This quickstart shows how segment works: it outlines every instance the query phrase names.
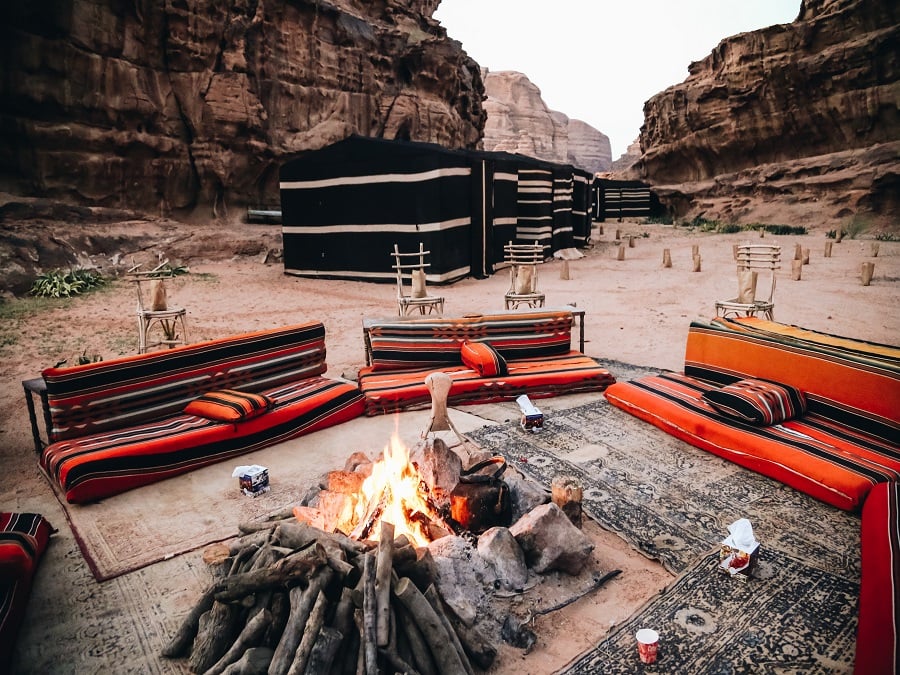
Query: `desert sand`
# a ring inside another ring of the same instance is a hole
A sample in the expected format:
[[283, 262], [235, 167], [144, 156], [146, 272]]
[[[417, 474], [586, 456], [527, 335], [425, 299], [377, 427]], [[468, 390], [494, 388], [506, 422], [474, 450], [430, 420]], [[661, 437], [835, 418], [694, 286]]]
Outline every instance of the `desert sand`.
[[[539, 287], [547, 294], [547, 306], [575, 305], [584, 312], [585, 353], [603, 360], [681, 371], [685, 337], [691, 319], [713, 317], [715, 300], [734, 297], [738, 289], [731, 247], [738, 242], [760, 242], [759, 233], [714, 234], [636, 221], [597, 225], [583, 258], [569, 261], [566, 279], [562, 260], [551, 260], [540, 267]], [[137, 259], [147, 269], [163, 258], [188, 267], [191, 273], [175, 278], [169, 286], [169, 304], [187, 307], [188, 340], [196, 341], [316, 319], [326, 325], [329, 375], [352, 378], [365, 361], [361, 320], [396, 314], [395, 286], [286, 276], [277, 256], [215, 255], [192, 249], [191, 239], [174, 242], [160, 229], [158, 246], [140, 251], [119, 251], [121, 260]], [[7, 312], [2, 330], [0, 452], [5, 470], [0, 509], [43, 513], [58, 530], [50, 546], [74, 554], [45, 556], [34, 583], [33, 602], [53, 602], [41, 589], [75, 571], [84, 576], [84, 567], [60, 504], [37, 468], [21, 383], [64, 359], [71, 365], [80, 354], [110, 358], [137, 352], [134, 288], [122, 279], [98, 292], [55, 304], [38, 312]], [[825, 229], [802, 235], [764, 237], [764, 241], [782, 244], [784, 258], [775, 298], [775, 320], [835, 334], [893, 344], [900, 333], [900, 242], [877, 242], [867, 237], [834, 243], [832, 257], [824, 258]], [[662, 567], [637, 553], [615, 535], [590, 524], [601, 566], [624, 571], [619, 579], [539, 624], [539, 643], [529, 656], [505, 652], [494, 672], [546, 673], [554, 671], [627, 616], [672, 579]], [[39, 672], [34, 655], [53, 653], [65, 662], [57, 672], [92, 671], [92, 654], [103, 647], [99, 637], [86, 634], [75, 645], [39, 645], [47, 627], [32, 625], [35, 608], [30, 605], [14, 660], [15, 672]], [[502, 270], [486, 280], [470, 278], [436, 289], [446, 298], [445, 315], [501, 310], [509, 276]], [[198, 231], [213, 227], [216, 236], [277, 238], [277, 225], [192, 226]], [[797, 244], [811, 253], [800, 280], [791, 280], [790, 262]], [[860, 267], [865, 260], [876, 263], [871, 286], [861, 285]], [[93, 257], [108, 277], [116, 273], [110, 255]], [[692, 246], [699, 246], [701, 271], [692, 271]], [[616, 231], [626, 244], [624, 260], [617, 260]], [[184, 672], [179, 665], [162, 663], [160, 672]], [[672, 268], [661, 266], [665, 247], [671, 251]], [[12, 299], [9, 308], [23, 308], [31, 303]], [[99, 229], [127, 231], [127, 226], [103, 225]], [[546, 407], [567, 405], [563, 396]], [[630, 234], [635, 246], [626, 246]]]

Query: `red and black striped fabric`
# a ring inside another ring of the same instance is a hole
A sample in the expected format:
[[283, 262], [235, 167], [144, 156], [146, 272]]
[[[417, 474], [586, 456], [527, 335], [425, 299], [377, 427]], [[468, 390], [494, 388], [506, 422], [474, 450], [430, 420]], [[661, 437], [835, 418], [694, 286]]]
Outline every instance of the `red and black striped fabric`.
[[488, 342], [507, 360], [528, 360], [567, 355], [571, 349], [572, 313], [563, 311], [535, 311], [477, 315], [455, 318], [433, 318], [417, 320], [369, 321], [364, 323], [371, 354], [371, 362], [366, 371], [391, 371], [421, 368], [442, 369], [447, 366], [463, 366], [460, 350], [465, 341]]
[[508, 374], [504, 376], [484, 377], [476, 370], [463, 365], [434, 368], [421, 368], [385, 371], [362, 369], [359, 376], [360, 389], [365, 397], [366, 414], [370, 416], [407, 410], [425, 409], [431, 406], [431, 397], [424, 378], [436, 370], [446, 373], [452, 378], [448, 401], [452, 405], [511, 401], [524, 393], [536, 399], [564, 394], [603, 390], [615, 381], [614, 377], [592, 359], [574, 350], [564, 355], [517, 361], [507, 361]]
[[321, 321], [245, 334], [101, 362], [65, 368], [47, 368], [42, 374], [46, 383], [52, 422], [50, 442], [78, 438], [90, 434], [124, 428], [180, 414], [188, 403], [205, 392], [222, 389], [259, 392], [309, 377], [323, 374], [326, 369], [325, 329]]
[[856, 651], [854, 675], [895, 675], [900, 672], [900, 484], [892, 482], [879, 484], [872, 489], [863, 507], [861, 522], [861, 577]]
[[185, 407], [185, 413], [219, 421], [239, 422], [259, 416], [267, 412], [273, 407], [274, 403], [271, 399], [261, 394], [225, 389], [205, 393], [192, 401]]
[[46, 548], [53, 529], [47, 520], [39, 514], [2, 512], [0, 516], [0, 672], [6, 672], [11, 657], [14, 644], [27, 604], [35, 571]]
[[875, 436], [887, 444], [900, 446], [900, 348], [812, 332], [792, 326], [743, 318], [739, 320], [716, 319], [707, 323], [696, 321], [691, 323], [686, 344], [684, 374], [724, 385], [746, 378], [758, 378], [789, 384], [801, 390], [806, 397], [808, 411], [855, 431]]
[[882, 482], [900, 480], [900, 448], [876, 436], [851, 428], [811, 412], [801, 418], [776, 425], [763, 426], [723, 416], [704, 399], [704, 394], [716, 389], [717, 385], [680, 374], [666, 373], [611, 385], [604, 394], [611, 403], [689, 443], [800, 490], [841, 509], [852, 510], [859, 508], [874, 485]]
[[489, 377], [504, 376], [508, 375], [508, 367], [505, 359], [489, 343], [466, 341], [461, 348], [461, 358], [466, 366], [477, 371], [481, 376]]
[[364, 410], [363, 398], [355, 384], [314, 375], [262, 393], [275, 402], [271, 410], [260, 416], [236, 424], [183, 413], [140, 425], [100, 432], [54, 443], [45, 448], [41, 456], [41, 467], [53, 485], [59, 489], [69, 503], [85, 503], [116, 494], [256, 450], [358, 417]]
[[717, 410], [727, 415], [752, 423], [766, 425], [776, 424], [802, 416], [806, 411], [806, 401], [802, 391], [789, 385], [756, 379], [744, 379], [723, 387], [712, 390], [703, 395], [704, 399]]

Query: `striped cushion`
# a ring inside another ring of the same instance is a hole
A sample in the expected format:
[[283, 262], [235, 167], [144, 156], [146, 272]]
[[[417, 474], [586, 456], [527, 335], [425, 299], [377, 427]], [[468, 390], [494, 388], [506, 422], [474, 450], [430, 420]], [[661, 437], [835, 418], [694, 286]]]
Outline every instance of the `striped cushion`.
[[318, 376], [308, 378], [265, 391], [265, 395], [274, 401], [274, 407], [264, 415], [236, 424], [185, 414], [174, 415], [165, 419], [119, 430], [104, 431], [74, 439], [59, 441], [46, 447], [41, 456], [41, 468], [70, 503], [90, 502], [250, 452], [357, 417], [364, 411], [363, 399], [356, 386], [350, 383]]
[[[452, 405], [512, 401], [524, 393], [535, 399], [576, 392], [601, 391], [615, 381], [612, 375], [590, 358], [575, 350], [565, 355], [532, 360], [508, 361], [508, 376], [483, 377], [478, 371], [463, 365], [440, 369], [451, 377], [451, 387], [447, 401]], [[424, 379], [433, 369], [426, 368], [391, 372], [383, 372], [371, 367], [360, 369], [359, 379], [360, 388], [365, 396], [366, 415], [373, 415], [428, 408], [431, 404], [431, 396]]]
[[693, 445], [798, 489], [839, 508], [853, 510], [858, 509], [873, 486], [882, 482], [900, 480], [900, 448], [877, 437], [845, 426], [840, 422], [812, 413], [779, 425], [761, 426], [722, 416], [703, 397], [717, 386], [680, 374], [666, 373], [615, 384], [606, 389], [605, 396], [614, 405]]
[[717, 410], [728, 416], [756, 424], [770, 425], [777, 424], [803, 415], [806, 411], [806, 402], [803, 393], [796, 388], [789, 385], [754, 379], [744, 379], [721, 388], [711, 390], [703, 394], [703, 399]]
[[0, 671], [5, 672], [9, 663], [16, 637], [26, 608], [34, 574], [48, 543], [52, 530], [51, 525], [39, 514], [2, 512], [0, 516]]
[[274, 401], [265, 395], [226, 389], [207, 393], [200, 396], [185, 407], [185, 413], [219, 421], [236, 422], [248, 420], [268, 412], [274, 405]]
[[384, 371], [401, 369], [438, 368], [462, 365], [460, 348], [466, 341], [489, 342], [507, 361], [519, 359], [533, 359], [567, 354], [571, 348], [571, 329], [574, 315], [564, 311], [534, 311], [478, 315], [456, 318], [436, 318], [396, 321], [367, 321], [364, 325], [371, 350], [371, 368]]
[[787, 383], [803, 391], [809, 412], [839, 422], [850, 430], [876, 436], [886, 443], [900, 446], [900, 372], [888, 354], [881, 354], [875, 349], [862, 356], [870, 343], [839, 338], [829, 347], [824, 333], [816, 341], [798, 339], [799, 332], [790, 338], [774, 334], [775, 322], [768, 322], [765, 330], [749, 330], [753, 323], [718, 320], [707, 323], [696, 321], [691, 323], [686, 344], [684, 374], [725, 385], [741, 379], [752, 378]]
[[855, 666], [854, 675], [886, 675], [900, 672], [900, 484], [894, 482], [880, 484], [873, 488], [863, 506], [861, 524], [861, 575]]
[[65, 440], [131, 426], [180, 414], [188, 403], [207, 391], [225, 389], [258, 392], [326, 372], [325, 330], [321, 321], [251, 333], [75, 367], [46, 369], [43, 373], [52, 417], [51, 441]]
[[484, 377], [504, 376], [508, 375], [508, 369], [506, 361], [490, 344], [466, 341], [461, 348], [461, 357], [464, 364]]

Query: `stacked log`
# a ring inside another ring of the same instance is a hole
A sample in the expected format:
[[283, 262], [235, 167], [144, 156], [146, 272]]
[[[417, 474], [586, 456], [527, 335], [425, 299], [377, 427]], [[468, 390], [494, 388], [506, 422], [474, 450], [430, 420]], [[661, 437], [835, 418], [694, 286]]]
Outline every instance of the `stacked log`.
[[185, 618], [163, 653], [164, 658], [186, 658], [191, 671], [210, 675], [262, 673], [286, 675], [337, 673], [375, 675], [382, 673], [470, 673], [490, 667], [497, 653], [493, 646], [459, 620], [446, 606], [435, 584], [434, 562], [427, 549], [417, 550], [403, 535], [394, 539], [394, 526], [382, 521], [378, 541], [357, 541], [341, 533], [329, 533], [299, 521], [285, 519], [249, 529], [231, 545], [215, 544], [203, 553], [214, 580]]

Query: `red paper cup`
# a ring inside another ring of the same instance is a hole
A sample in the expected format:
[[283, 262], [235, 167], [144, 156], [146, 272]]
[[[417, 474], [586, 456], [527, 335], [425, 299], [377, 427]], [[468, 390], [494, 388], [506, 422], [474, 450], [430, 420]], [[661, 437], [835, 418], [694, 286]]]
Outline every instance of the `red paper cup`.
[[636, 637], [640, 659], [643, 663], [650, 664], [656, 662], [658, 648], [659, 634], [655, 630], [643, 628], [637, 631]]

